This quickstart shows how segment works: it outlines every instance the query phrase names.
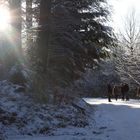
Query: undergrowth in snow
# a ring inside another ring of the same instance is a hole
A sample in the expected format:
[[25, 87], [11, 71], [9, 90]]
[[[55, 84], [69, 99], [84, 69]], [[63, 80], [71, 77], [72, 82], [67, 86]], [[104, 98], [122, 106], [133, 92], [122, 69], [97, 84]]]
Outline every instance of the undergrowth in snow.
[[[19, 87], [19, 86], [11, 84], [10, 82], [5, 81], [1, 81], [0, 84], [0, 137], [4, 139], [5, 138], [21, 135], [29, 135], [31, 136], [40, 134], [45, 135], [51, 135], [53, 131], [59, 128], [64, 128], [68, 126], [79, 127], [84, 127], [88, 125], [88, 116], [79, 110], [79, 109], [72, 105], [62, 105], [58, 107], [57, 105], [45, 104], [40, 104], [33, 102], [33, 100], [26, 94], [28, 93], [17, 92]], [[87, 105], [83, 103], [78, 102], [82, 109], [83, 107]]]

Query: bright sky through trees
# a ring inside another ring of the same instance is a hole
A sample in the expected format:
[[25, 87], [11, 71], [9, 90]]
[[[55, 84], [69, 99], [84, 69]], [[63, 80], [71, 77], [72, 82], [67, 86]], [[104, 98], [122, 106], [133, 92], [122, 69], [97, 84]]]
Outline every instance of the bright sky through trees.
[[7, 8], [3, 7], [0, 7], [0, 31], [4, 31], [7, 30], [8, 27], [10, 22], [10, 14]]
[[124, 20], [129, 13], [130, 11], [131, 13], [132, 9], [135, 9], [136, 13], [136, 18], [137, 16], [140, 20], [139, 16], [140, 18], [140, 0], [108, 0], [110, 4], [111, 6], [112, 4], [113, 11], [114, 11], [112, 15], [113, 22], [112, 25], [114, 28], [116, 32], [117, 30], [122, 28], [124, 24]]

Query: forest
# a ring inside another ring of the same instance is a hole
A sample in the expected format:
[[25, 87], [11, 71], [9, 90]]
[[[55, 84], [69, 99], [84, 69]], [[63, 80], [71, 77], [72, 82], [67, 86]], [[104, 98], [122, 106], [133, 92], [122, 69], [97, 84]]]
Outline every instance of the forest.
[[[82, 128], [88, 131], [87, 127], [92, 123], [92, 129], [96, 129], [93, 120], [97, 117], [93, 115], [96, 107], [91, 103], [96, 103], [96, 100], [90, 101], [93, 97], [94, 99], [103, 98], [108, 102], [108, 98], [114, 98], [115, 91], [115, 87], [119, 87], [125, 83], [130, 87], [126, 98], [136, 100], [140, 98], [140, 28], [136, 11], [134, 8], [131, 8], [125, 18], [123, 28], [116, 32], [111, 23], [112, 17], [114, 12], [109, 0], [0, 0], [0, 98], [0, 140], [20, 140], [19, 136], [28, 136], [22, 140], [30, 140], [29, 136], [34, 140], [45, 140], [40, 138], [35, 139], [36, 136], [46, 136], [49, 140], [53, 137], [48, 137], [61, 135], [57, 130], [62, 131], [62, 135], [71, 135], [70, 140], [76, 139], [77, 140], [89, 140], [94, 139], [94, 135], [98, 135], [97, 131], [92, 132], [92, 138], [84, 137], [82, 132], [71, 132], [72, 134], [65, 132], [68, 126], [74, 127], [74, 131], [78, 128]], [[108, 95], [108, 85], [113, 85], [111, 95]], [[103, 130], [107, 128], [101, 126], [99, 129]], [[65, 139], [65, 137], [60, 137], [61, 140]], [[100, 140], [106, 140], [104, 137]], [[53, 139], [59, 139], [58, 137]]]

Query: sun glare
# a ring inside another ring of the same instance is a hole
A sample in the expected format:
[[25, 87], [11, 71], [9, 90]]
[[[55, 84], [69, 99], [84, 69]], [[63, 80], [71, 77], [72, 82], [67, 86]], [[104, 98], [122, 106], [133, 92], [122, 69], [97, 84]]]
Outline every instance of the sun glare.
[[4, 7], [0, 7], [0, 31], [8, 30], [6, 29], [9, 27], [10, 23], [10, 14], [8, 9]]

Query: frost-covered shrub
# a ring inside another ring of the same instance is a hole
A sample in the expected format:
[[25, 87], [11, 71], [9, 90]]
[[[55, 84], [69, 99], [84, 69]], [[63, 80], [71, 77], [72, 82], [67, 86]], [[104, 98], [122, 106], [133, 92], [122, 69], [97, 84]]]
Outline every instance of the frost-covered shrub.
[[31, 97], [32, 96], [34, 100], [35, 101], [41, 103], [48, 103], [49, 98], [48, 95], [48, 91], [50, 90], [47, 90], [47, 85], [46, 76], [42, 74], [39, 74], [32, 72], [30, 76], [31, 81], [30, 84], [30, 90], [32, 93]]
[[96, 67], [98, 68], [92, 70], [88, 69], [81, 79], [77, 80], [75, 83], [75, 91], [79, 92], [79, 96], [80, 95], [83, 97], [91, 96], [92, 97], [97, 97], [102, 96], [102, 97], [106, 96], [107, 88], [107, 84], [110, 83], [118, 83], [120, 82], [120, 78], [118, 74], [115, 70], [115, 67], [112, 61], [108, 60], [100, 62], [99, 67]]
[[35, 102], [29, 97], [22, 93], [18, 95], [15, 91], [15, 90], [18, 85], [14, 85], [9, 82], [5, 81], [0, 81], [0, 98], [1, 96], [0, 105], [0, 137], [1, 135], [1, 131], [3, 136], [29, 135], [48, 134], [59, 128], [63, 128], [68, 126], [83, 127], [87, 126], [89, 122], [88, 123], [88, 118], [87, 114], [91, 113], [92, 107], [91, 110], [85, 110], [89, 107], [84, 101], [78, 100], [77, 100], [73, 103], [76, 105], [63, 105], [57, 106], [59, 105], [45, 104], [40, 104]]
[[28, 76], [23, 66], [19, 64], [20, 65], [14, 65], [11, 69], [9, 73], [9, 81], [13, 83], [14, 84], [21, 85], [25, 86], [25, 85], [27, 82]]

